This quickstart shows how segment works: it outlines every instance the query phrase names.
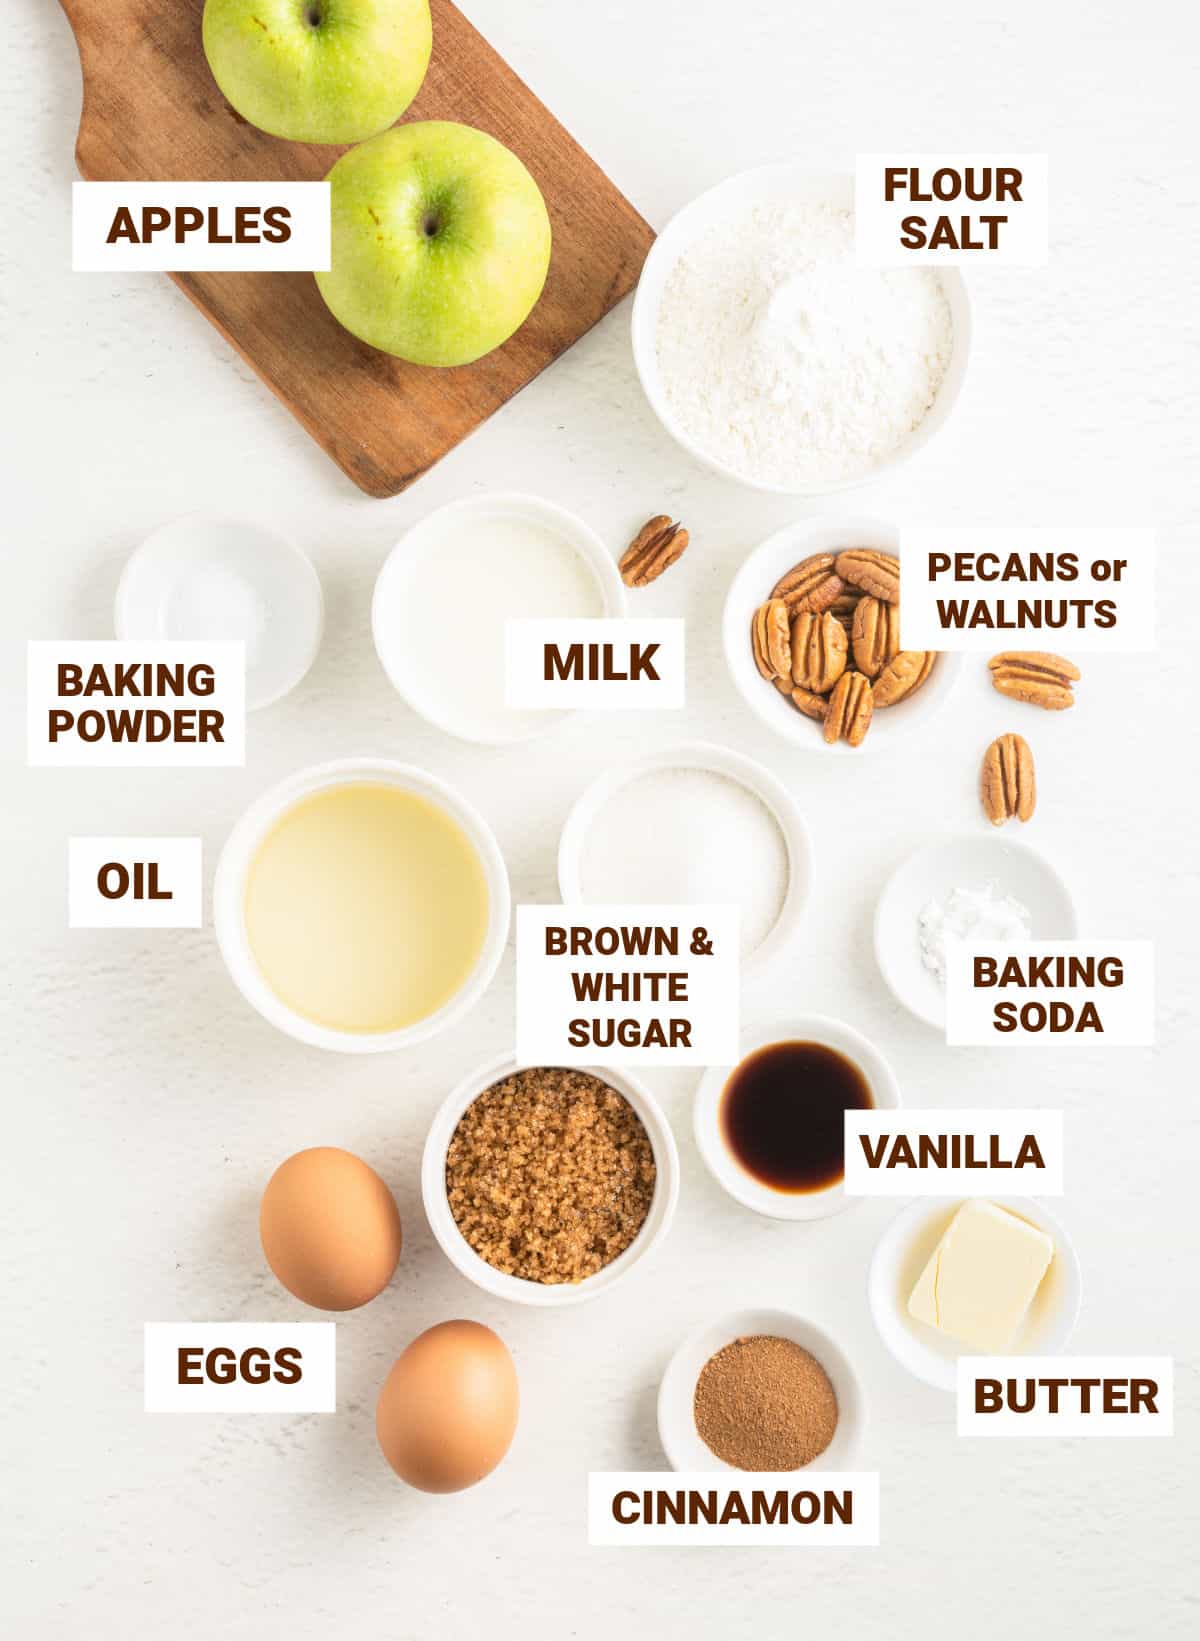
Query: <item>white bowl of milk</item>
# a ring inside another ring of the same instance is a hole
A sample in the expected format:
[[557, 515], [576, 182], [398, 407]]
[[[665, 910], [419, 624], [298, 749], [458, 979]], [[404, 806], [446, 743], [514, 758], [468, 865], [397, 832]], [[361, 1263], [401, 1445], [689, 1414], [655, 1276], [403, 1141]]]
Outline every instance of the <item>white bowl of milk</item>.
[[566, 510], [531, 495], [504, 493], [468, 498], [438, 509], [412, 528], [391, 552], [377, 579], [372, 608], [373, 635], [378, 655], [393, 686], [415, 712], [443, 731], [475, 743], [502, 745], [530, 739], [555, 726], [568, 715], [564, 710], [515, 710], [505, 706], [505, 626], [511, 618], [605, 618], [625, 615], [625, 593], [614, 558], [591, 528]]

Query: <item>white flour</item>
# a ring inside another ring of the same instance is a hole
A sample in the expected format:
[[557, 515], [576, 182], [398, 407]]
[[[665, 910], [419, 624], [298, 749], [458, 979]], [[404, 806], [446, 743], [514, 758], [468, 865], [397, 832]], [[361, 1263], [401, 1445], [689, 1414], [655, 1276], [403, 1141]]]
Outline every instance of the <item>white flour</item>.
[[743, 218], [704, 236], [676, 263], [662, 295], [657, 324], [657, 353], [666, 396], [684, 431], [707, 453], [750, 478], [777, 484], [838, 479], [861, 474], [889, 455], [924, 418], [935, 398], [951, 356], [954, 324], [939, 275], [929, 268], [870, 269], [855, 263], [853, 212], [819, 204], [756, 205]]

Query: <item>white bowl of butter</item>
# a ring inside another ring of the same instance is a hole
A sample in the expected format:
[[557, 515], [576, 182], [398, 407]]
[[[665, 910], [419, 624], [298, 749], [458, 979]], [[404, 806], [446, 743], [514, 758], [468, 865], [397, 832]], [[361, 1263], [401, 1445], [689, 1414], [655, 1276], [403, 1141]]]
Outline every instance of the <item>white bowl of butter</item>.
[[507, 938], [512, 900], [500, 848], [484, 818], [450, 787], [420, 769], [384, 759], [339, 760], [299, 771], [261, 796], [237, 822], [221, 854], [214, 883], [214, 922], [220, 950], [238, 990], [264, 1018], [293, 1037], [312, 1046], [354, 1053], [394, 1050], [428, 1038], [453, 1023], [481, 996], [495, 973]]
[[873, 1255], [868, 1278], [868, 1302], [879, 1335], [895, 1359], [916, 1377], [938, 1388], [955, 1390], [959, 1355], [1054, 1354], [1063, 1350], [1073, 1332], [1081, 1301], [1081, 1275], [1075, 1251], [1065, 1230], [1038, 1199], [991, 1197], [975, 1199], [924, 1198], [905, 1207], [884, 1232]]

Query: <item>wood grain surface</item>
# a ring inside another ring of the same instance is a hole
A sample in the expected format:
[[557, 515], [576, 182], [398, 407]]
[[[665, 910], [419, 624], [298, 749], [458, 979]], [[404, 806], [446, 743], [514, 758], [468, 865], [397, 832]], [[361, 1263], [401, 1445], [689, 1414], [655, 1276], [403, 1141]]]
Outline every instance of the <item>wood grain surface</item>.
[[[654, 233], [627, 200], [449, 0], [432, 0], [434, 46], [429, 75], [405, 119], [452, 119], [484, 129], [511, 148], [525, 163], [544, 193], [555, 237], [550, 271], [542, 298], [524, 327], [499, 350], [469, 366], [441, 370], [411, 366], [366, 346], [341, 328], [325, 308], [311, 275], [300, 273], [179, 273], [171, 276], [354, 483], [373, 497], [392, 496], [407, 487], [573, 343], [632, 289]], [[248, 125], [226, 103], [209, 72], [201, 44], [202, 0], [61, 0], [77, 39], [85, 89], [76, 153], [80, 174], [88, 180], [315, 180], [325, 176], [342, 149], [276, 140]]]

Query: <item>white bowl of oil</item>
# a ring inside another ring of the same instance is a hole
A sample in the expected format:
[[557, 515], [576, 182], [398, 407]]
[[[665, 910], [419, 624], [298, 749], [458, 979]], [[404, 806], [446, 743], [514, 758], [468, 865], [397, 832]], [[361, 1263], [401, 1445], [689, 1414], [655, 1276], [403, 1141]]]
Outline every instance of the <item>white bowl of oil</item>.
[[221, 953], [238, 990], [265, 1019], [293, 1037], [312, 1046], [352, 1053], [388, 1052], [429, 1038], [457, 1021], [483, 994], [495, 973], [507, 939], [511, 907], [509, 881], [498, 843], [484, 818], [453, 789], [423, 770], [387, 760], [364, 758], [331, 762], [299, 771], [261, 796], [238, 820], [221, 853], [214, 886], [214, 923]]

